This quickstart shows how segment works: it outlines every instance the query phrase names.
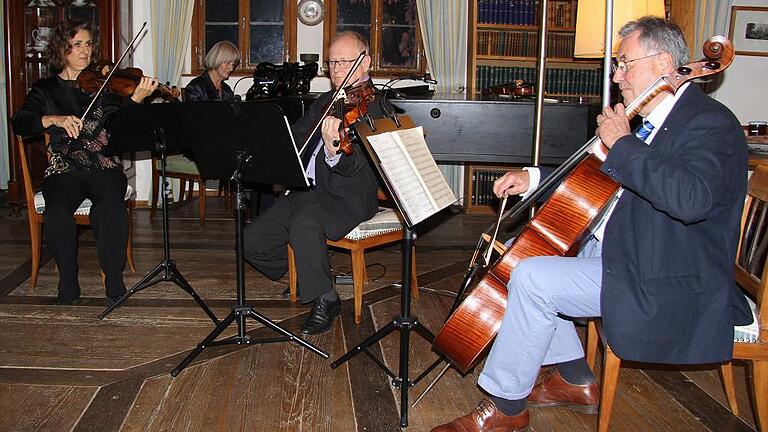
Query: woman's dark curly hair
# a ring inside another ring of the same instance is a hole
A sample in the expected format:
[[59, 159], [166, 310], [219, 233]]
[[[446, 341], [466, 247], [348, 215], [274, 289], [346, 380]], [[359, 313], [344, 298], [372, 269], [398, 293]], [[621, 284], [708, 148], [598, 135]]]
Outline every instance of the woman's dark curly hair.
[[48, 63], [51, 75], [55, 75], [61, 73], [66, 67], [65, 57], [70, 54], [72, 47], [69, 42], [79, 31], [84, 30], [88, 31], [91, 35], [93, 41], [92, 60], [94, 60], [93, 56], [98, 55], [99, 50], [98, 41], [98, 29], [90, 23], [82, 21], [74, 21], [66, 20], [56, 25], [51, 32], [47, 49], [48, 59]]

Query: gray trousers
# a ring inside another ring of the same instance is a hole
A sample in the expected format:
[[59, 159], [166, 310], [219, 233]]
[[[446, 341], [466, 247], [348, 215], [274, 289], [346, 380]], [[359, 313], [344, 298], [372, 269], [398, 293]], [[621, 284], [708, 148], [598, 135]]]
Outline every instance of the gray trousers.
[[584, 356], [583, 347], [572, 322], [561, 317], [594, 317], [600, 315], [600, 291], [602, 271], [601, 243], [592, 238], [582, 249], [578, 257], [535, 257], [524, 260], [514, 270], [508, 284], [508, 296], [507, 307], [498, 333], [478, 382], [483, 389], [492, 395], [506, 399], [522, 399], [528, 396], [535, 382], [541, 366], [573, 360]]

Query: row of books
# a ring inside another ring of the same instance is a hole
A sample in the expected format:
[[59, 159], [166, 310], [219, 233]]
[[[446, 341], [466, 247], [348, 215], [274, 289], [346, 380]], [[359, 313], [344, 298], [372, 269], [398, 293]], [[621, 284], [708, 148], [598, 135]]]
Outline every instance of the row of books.
[[[546, 70], [546, 81], [545, 94], [572, 95], [589, 95], [598, 96], [601, 91], [601, 80], [602, 74], [600, 69], [576, 69], [554, 68]], [[518, 79], [531, 83], [536, 82], [536, 68], [528, 67], [509, 67], [477, 65], [476, 88], [478, 93], [483, 89], [513, 82]]]
[[485, 206], [496, 205], [499, 201], [493, 192], [493, 187], [494, 181], [505, 174], [509, 170], [499, 169], [491, 169], [480, 168], [472, 170], [472, 193], [470, 199], [471, 206]]
[[[504, 31], [484, 30], [478, 32], [477, 41], [477, 55], [527, 57], [536, 57], [538, 53], [538, 33], [534, 31]], [[547, 38], [547, 57], [552, 58], [573, 58], [574, 34], [564, 33], [548, 33]]]
[[477, 4], [478, 22], [482, 24], [499, 24], [522, 25], [535, 25], [537, 22], [537, 16], [536, 12], [538, 3], [536, 0], [478, 0]]
[[548, 2], [547, 18], [548, 27], [571, 28], [575, 28], [576, 24], [576, 17], [577, 11], [576, 2], [568, 0], [563, 1], [557, 0], [559, 1], [552, 1]]

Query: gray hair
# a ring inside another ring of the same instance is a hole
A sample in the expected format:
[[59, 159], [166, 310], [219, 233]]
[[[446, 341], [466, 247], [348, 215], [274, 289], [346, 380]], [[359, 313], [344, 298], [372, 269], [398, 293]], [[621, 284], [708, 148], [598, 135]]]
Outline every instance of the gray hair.
[[623, 38], [628, 36], [635, 31], [639, 31], [639, 40], [641, 44], [647, 51], [660, 53], [665, 52], [669, 53], [672, 57], [676, 68], [689, 63], [690, 57], [683, 33], [677, 25], [670, 21], [663, 18], [652, 16], [645, 16], [634, 21], [630, 21], [621, 28], [618, 35]]
[[367, 40], [359, 33], [355, 31], [347, 30], [336, 34], [332, 40], [331, 45], [335, 43], [340, 39], [347, 38], [351, 38], [357, 42], [358, 48], [360, 52], [364, 52], [368, 55], [370, 55], [369, 44]]
[[219, 41], [213, 46], [205, 56], [204, 63], [206, 70], [212, 70], [217, 68], [224, 63], [235, 62], [235, 67], [240, 63], [241, 57], [239, 49], [230, 41]]

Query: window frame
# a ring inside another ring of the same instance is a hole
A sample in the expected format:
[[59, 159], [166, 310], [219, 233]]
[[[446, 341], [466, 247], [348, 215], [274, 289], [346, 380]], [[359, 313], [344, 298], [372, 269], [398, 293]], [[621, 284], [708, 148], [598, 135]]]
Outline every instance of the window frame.
[[[199, 74], [205, 71], [204, 60], [206, 54], [205, 47], [205, 0], [197, 0], [193, 9], [191, 44], [191, 74]], [[238, 0], [238, 39], [241, 43], [237, 44], [242, 58], [240, 66], [233, 75], [251, 75], [253, 70], [257, 63], [250, 63], [250, 0]], [[284, 4], [283, 61], [288, 62], [297, 62], [297, 2], [293, 0], [282, 0]]]
[[[382, 66], [382, 58], [381, 51], [383, 27], [382, 11], [382, 0], [371, 0], [371, 40], [369, 40], [372, 61], [369, 75], [376, 77], [396, 77], [418, 75], [424, 75], [427, 69], [426, 64], [426, 57], [421, 34], [418, 13], [416, 19], [416, 68], [409, 68]], [[327, 63], [331, 40], [336, 35], [338, 4], [337, 0], [326, 0], [326, 15], [324, 22], [323, 65]]]

